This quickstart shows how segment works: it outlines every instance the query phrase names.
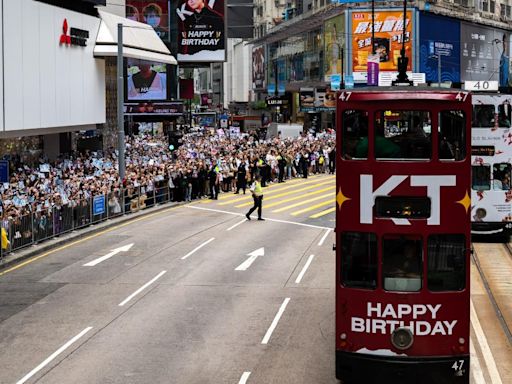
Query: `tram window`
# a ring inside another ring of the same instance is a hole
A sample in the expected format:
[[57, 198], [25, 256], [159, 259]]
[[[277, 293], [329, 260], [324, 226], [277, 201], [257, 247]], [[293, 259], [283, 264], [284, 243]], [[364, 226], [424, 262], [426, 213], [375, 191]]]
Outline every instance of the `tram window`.
[[454, 111], [441, 111], [439, 117], [439, 159], [446, 161], [459, 161], [464, 159], [466, 155], [465, 141], [466, 121], [464, 111], [452, 110]]
[[415, 159], [426, 160], [431, 158], [431, 119], [429, 111], [411, 111], [388, 110], [377, 112], [376, 119], [375, 152], [375, 158], [382, 159], [408, 160]]
[[473, 112], [472, 127], [490, 128], [494, 127], [495, 109], [494, 105], [473, 105]]
[[507, 190], [507, 191], [511, 189], [511, 169], [512, 167], [510, 163], [500, 163], [493, 165], [493, 189], [496, 190]]
[[377, 285], [377, 236], [372, 233], [344, 232], [341, 238], [342, 249], [341, 253], [342, 261], [341, 279], [343, 286], [351, 288], [358, 288], [375, 289]]
[[428, 288], [432, 291], [459, 291], [465, 289], [465, 276], [466, 272], [465, 257], [465, 239], [464, 235], [431, 235], [428, 240]]
[[491, 169], [490, 165], [484, 164], [480, 165], [472, 165], [472, 189], [478, 191], [491, 190]]
[[343, 158], [348, 159], [366, 159], [368, 156], [368, 112], [360, 110], [347, 110], [343, 112], [343, 135], [342, 139], [343, 147]]
[[382, 262], [384, 289], [390, 291], [399, 291], [412, 292], [419, 291], [422, 285], [423, 255], [422, 241], [416, 237], [407, 237], [385, 236], [382, 241]]
[[502, 104], [498, 106], [498, 123], [499, 127], [505, 128], [509, 128], [511, 127], [512, 115], [512, 107], [509, 100], [505, 100]]

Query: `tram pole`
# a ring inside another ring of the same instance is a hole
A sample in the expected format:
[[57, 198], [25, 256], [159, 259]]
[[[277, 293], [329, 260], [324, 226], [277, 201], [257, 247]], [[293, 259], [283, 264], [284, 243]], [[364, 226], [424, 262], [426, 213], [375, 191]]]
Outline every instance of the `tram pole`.
[[118, 44], [117, 67], [117, 102], [118, 144], [118, 161], [119, 175], [121, 179], [121, 183], [125, 178], [125, 146], [124, 123], [124, 113], [123, 109], [124, 95], [124, 78], [123, 74], [124, 70], [123, 63], [123, 24], [118, 22]]

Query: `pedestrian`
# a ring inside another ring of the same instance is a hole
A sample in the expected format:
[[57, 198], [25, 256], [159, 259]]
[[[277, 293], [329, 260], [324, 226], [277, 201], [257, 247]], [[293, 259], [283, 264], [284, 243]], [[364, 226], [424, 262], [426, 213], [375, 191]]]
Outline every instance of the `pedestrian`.
[[235, 194], [239, 194], [240, 189], [244, 189], [243, 190], [244, 195], [246, 192], [246, 188], [247, 180], [246, 182], [247, 172], [245, 162], [241, 162], [238, 168], [237, 173], [237, 185]]
[[251, 220], [250, 215], [258, 208], [258, 220], [263, 221], [262, 214], [262, 208], [263, 192], [261, 182], [261, 176], [257, 175], [253, 184], [251, 185], [250, 190], [252, 193], [254, 204], [253, 206], [246, 215], [247, 220]]

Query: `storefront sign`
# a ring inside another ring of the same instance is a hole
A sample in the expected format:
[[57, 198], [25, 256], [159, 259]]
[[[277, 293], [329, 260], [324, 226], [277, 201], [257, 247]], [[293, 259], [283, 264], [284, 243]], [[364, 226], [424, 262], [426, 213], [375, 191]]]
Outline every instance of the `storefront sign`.
[[170, 102], [166, 103], [128, 103], [124, 104], [124, 113], [127, 115], [158, 115], [175, 116], [179, 116], [183, 115], [184, 111], [184, 106], [182, 102]]
[[[89, 37], [89, 31], [76, 28], [69, 28], [67, 20], [68, 19], [64, 19], [62, 28], [63, 32], [60, 38], [60, 44], [80, 46], [84, 47], [87, 46], [87, 40]], [[68, 35], [68, 28], [70, 33]]]
[[277, 106], [288, 106], [290, 102], [288, 97], [286, 96], [270, 96], [266, 98], [266, 103], [268, 107]]
[[[404, 27], [403, 16], [403, 12], [399, 11], [375, 11], [374, 34], [374, 49], [372, 49], [372, 31], [371, 12], [367, 11], [351, 11], [352, 61], [352, 66], [353, 72], [360, 72], [367, 73], [367, 66], [368, 56], [374, 51], [379, 57], [379, 71], [396, 71], [398, 58], [402, 47], [403, 31]], [[412, 64], [414, 61], [412, 55], [413, 22], [412, 11], [407, 11], [405, 31], [405, 46], [406, 54], [409, 58], [408, 71], [412, 71]]]
[[226, 31], [224, 18], [225, 12], [225, 4], [224, 0], [179, 0], [178, 6], [175, 10], [178, 16], [179, 31], [178, 38], [178, 56], [177, 58], [179, 62], [222, 62], [226, 60]]
[[301, 112], [305, 112], [314, 111], [315, 105], [315, 89], [313, 88], [301, 88], [300, 91], [300, 108]]

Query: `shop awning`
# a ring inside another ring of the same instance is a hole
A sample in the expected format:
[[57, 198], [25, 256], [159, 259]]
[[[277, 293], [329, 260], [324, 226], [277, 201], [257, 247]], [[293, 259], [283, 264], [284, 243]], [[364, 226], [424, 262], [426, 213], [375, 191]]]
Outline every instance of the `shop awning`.
[[100, 27], [94, 49], [94, 57], [117, 56], [117, 32], [119, 23], [123, 24], [123, 57], [139, 59], [177, 65], [177, 61], [171, 54], [169, 50], [161, 40], [152, 27], [146, 24], [134, 21], [102, 11], [98, 11], [100, 15], [101, 21]]

